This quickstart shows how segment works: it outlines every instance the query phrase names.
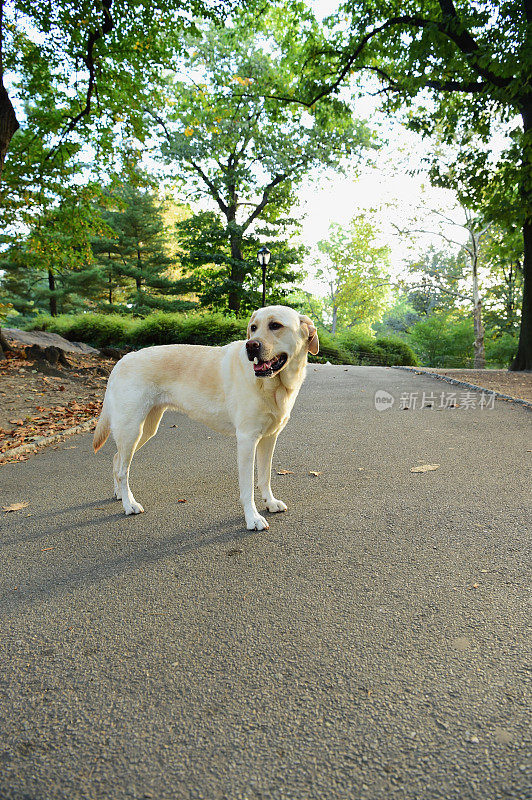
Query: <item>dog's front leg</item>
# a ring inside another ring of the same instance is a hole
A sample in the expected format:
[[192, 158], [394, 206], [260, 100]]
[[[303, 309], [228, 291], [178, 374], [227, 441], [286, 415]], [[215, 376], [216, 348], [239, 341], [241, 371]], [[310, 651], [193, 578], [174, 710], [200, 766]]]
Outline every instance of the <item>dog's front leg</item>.
[[265, 518], [260, 515], [257, 510], [254, 499], [254, 463], [257, 444], [257, 437], [237, 432], [237, 444], [239, 477], [240, 497], [243, 505], [247, 529], [252, 530], [261, 530], [269, 528], [269, 525]]
[[277, 438], [277, 434], [264, 437], [259, 441], [257, 447], [257, 459], [258, 481], [259, 488], [266, 503], [267, 509], [272, 513], [279, 512], [283, 512], [287, 510], [285, 503], [275, 498], [271, 489], [271, 467], [273, 454]]

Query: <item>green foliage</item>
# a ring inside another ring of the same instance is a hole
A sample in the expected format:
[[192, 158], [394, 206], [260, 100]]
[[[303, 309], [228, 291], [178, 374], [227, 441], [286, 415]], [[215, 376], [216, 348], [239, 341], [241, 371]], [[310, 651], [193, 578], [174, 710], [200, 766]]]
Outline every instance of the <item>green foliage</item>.
[[[97, 347], [111, 346], [139, 348], [154, 345], [179, 343], [221, 346], [232, 341], [246, 339], [246, 320], [220, 314], [204, 313], [185, 314], [157, 312], [145, 318], [130, 318], [118, 315], [86, 314], [50, 316], [44, 315], [37, 317], [24, 327], [28, 330], [48, 330], [59, 334], [72, 341], [84, 341]], [[363, 335], [345, 334], [343, 338], [333, 337], [326, 330], [319, 330], [320, 352], [316, 358], [310, 358], [321, 363], [387, 365], [416, 363], [414, 355], [407, 345], [393, 338], [373, 340]]]
[[510, 365], [517, 351], [518, 345], [518, 340], [517, 335], [506, 332], [496, 338], [486, 338], [486, 362], [488, 366], [498, 368], [507, 369]]
[[210, 345], [224, 345], [235, 340], [246, 338], [247, 321], [216, 314], [167, 314], [159, 312], [151, 315], [142, 320], [137, 320], [131, 335], [131, 344], [140, 347], [158, 344], [180, 343]]
[[26, 330], [47, 330], [58, 334], [71, 341], [78, 341], [87, 343], [96, 347], [113, 346], [121, 346], [129, 343], [136, 321], [124, 316], [112, 314], [65, 314], [54, 317], [46, 315], [37, 316], [25, 326]]
[[333, 335], [337, 328], [349, 325], [364, 325], [369, 331], [372, 323], [379, 319], [384, 310], [385, 299], [389, 292], [389, 247], [376, 243], [375, 228], [368, 219], [361, 216], [352, 219], [348, 226], [344, 227], [334, 224], [330, 226], [328, 239], [318, 242], [318, 248], [324, 259], [315, 276], [327, 286], [327, 296], [331, 318], [331, 328]]
[[[177, 223], [177, 236], [181, 252], [180, 261], [182, 269], [193, 279], [196, 293], [202, 306], [221, 311], [228, 310], [230, 294], [238, 298], [239, 314], [246, 315], [261, 305], [262, 279], [261, 269], [257, 262], [257, 252], [263, 243], [257, 236], [250, 234], [243, 236], [240, 241], [240, 259], [233, 258], [227, 231], [218, 215], [212, 212], [199, 212]], [[278, 234], [273, 241], [267, 242], [273, 253], [266, 275], [266, 304], [286, 304], [286, 296], [303, 277], [300, 265], [305, 248], [291, 244], [280, 236], [282, 226], [281, 221], [278, 226]], [[267, 228], [257, 233], [272, 233]], [[235, 269], [238, 273], [239, 281], [234, 279]]]
[[101, 294], [107, 294], [109, 306], [116, 305], [116, 296], [134, 314], [145, 314], [157, 308], [166, 311], [191, 309], [196, 303], [178, 296], [189, 293], [194, 287], [194, 281], [176, 277], [176, 263], [170, 252], [168, 237], [163, 217], [163, 206], [153, 190], [148, 187], [149, 179], [139, 173], [135, 184], [122, 182], [105, 193], [105, 206], [100, 210], [106, 229], [103, 236], [92, 238], [92, 248], [97, 266], [101, 274]]
[[411, 347], [397, 337], [385, 336], [374, 338], [360, 331], [356, 332], [345, 330], [338, 334], [335, 339], [341, 347], [348, 352], [353, 363], [364, 365], [380, 365], [384, 366], [401, 365], [416, 365], [418, 361]]
[[436, 311], [431, 315], [416, 322], [411, 329], [407, 337], [408, 342], [416, 353], [423, 366], [442, 367], [452, 368], [457, 367], [470, 367], [472, 362], [474, 337], [472, 320], [464, 317], [456, 311]]
[[[164, 131], [162, 150], [164, 159], [186, 183], [194, 197], [209, 197], [221, 216], [220, 230], [209, 231], [210, 243], [205, 241], [206, 231], [196, 235], [195, 252], [208, 243], [219, 271], [211, 275], [203, 293], [211, 307], [220, 308], [225, 293], [229, 309], [239, 313], [245, 295], [249, 292], [250, 265], [245, 240], [251, 230], [272, 242], [287, 230], [287, 213], [295, 201], [295, 190], [307, 174], [319, 168], [341, 169], [347, 156], [355, 158], [373, 142], [365, 124], [354, 121], [349, 106], [337, 100], [328, 101], [311, 110], [278, 102], [275, 95], [297, 81], [298, 72], [293, 59], [293, 48], [297, 49], [305, 30], [315, 25], [311, 12], [299, 4], [296, 16], [288, 2], [283, 9], [264, 7], [259, 15], [241, 9], [226, 27], [205, 29], [200, 38], [189, 41], [181, 72], [188, 79], [169, 74], [162, 102], [155, 117]], [[182, 227], [184, 235], [192, 236], [194, 222]], [[255, 231], [255, 222], [262, 223], [262, 231]], [[283, 268], [292, 266], [294, 259], [290, 257]]]

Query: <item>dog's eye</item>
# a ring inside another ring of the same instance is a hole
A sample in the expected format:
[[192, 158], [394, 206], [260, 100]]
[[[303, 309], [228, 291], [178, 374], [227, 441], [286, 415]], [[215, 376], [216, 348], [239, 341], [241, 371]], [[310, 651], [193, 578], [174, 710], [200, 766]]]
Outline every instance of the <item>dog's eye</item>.
[[253, 332], [255, 332], [257, 330], [257, 326], [255, 325], [251, 325], [250, 327], [250, 331]]
[[272, 330], [276, 330], [281, 328], [284, 326], [280, 323], [276, 322], [271, 322], [269, 325], [269, 329]]

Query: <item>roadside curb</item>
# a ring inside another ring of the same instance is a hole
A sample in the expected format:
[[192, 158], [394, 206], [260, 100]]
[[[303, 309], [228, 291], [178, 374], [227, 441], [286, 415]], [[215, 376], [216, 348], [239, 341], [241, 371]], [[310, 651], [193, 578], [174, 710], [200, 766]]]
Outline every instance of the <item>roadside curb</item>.
[[513, 403], [532, 411], [532, 402], [513, 397], [487, 388], [461, 381], [451, 377], [413, 367], [395, 365], [393, 368], [410, 372], [419, 375], [424, 375], [438, 379], [454, 385], [463, 387], [475, 391], [493, 395], [498, 399]]
[[84, 433], [89, 431], [96, 423], [98, 417], [94, 417], [76, 426], [69, 428], [47, 437], [43, 437], [30, 443], [13, 448], [0, 454], [0, 465], [12, 457], [28, 453], [35, 452], [42, 447], [61, 441], [66, 437], [79, 433]]

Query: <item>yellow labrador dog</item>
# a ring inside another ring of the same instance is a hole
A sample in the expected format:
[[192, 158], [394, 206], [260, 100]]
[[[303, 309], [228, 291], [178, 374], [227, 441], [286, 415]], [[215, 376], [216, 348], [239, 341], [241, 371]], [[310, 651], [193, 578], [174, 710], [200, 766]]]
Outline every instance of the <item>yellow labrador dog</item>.
[[258, 484], [269, 512], [286, 511], [286, 505], [272, 495], [270, 480], [272, 458], [277, 437], [286, 425], [304, 378], [308, 352], [318, 354], [319, 344], [316, 329], [310, 319], [285, 306], [269, 306], [254, 312], [249, 321], [246, 341], [237, 341], [222, 347], [215, 347], [177, 344], [152, 347], [129, 353], [116, 364], [109, 378], [102, 410], [94, 435], [93, 445], [96, 453], [112, 432], [117, 447], [113, 467], [116, 499], [122, 499], [126, 515], [142, 513], [143, 508], [134, 498], [129, 485], [129, 470], [133, 454], [156, 434], [162, 415], [167, 408], [173, 408], [221, 433], [236, 435], [237, 443], [240, 495], [248, 529], [264, 530], [270, 526], [265, 518], [259, 514], [254, 501], [254, 461], [257, 454]]

